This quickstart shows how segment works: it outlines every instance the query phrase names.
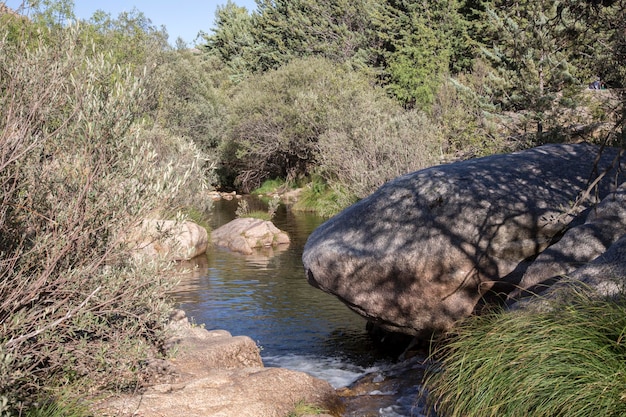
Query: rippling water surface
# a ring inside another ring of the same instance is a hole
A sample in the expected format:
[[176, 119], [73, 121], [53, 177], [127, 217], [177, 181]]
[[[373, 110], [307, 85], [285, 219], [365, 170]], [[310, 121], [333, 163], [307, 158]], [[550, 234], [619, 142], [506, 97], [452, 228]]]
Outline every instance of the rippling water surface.
[[[234, 335], [248, 335], [262, 348], [261, 354], [266, 366], [277, 366], [304, 371], [328, 381], [336, 388], [346, 386], [364, 374], [388, 363], [388, 359], [378, 352], [365, 332], [365, 320], [350, 310], [336, 298], [310, 286], [306, 279], [301, 261], [302, 250], [308, 236], [324, 220], [312, 214], [292, 212], [281, 206], [273, 223], [289, 234], [292, 243], [286, 248], [260, 251], [253, 255], [244, 256], [222, 249], [210, 248], [206, 257], [194, 260], [199, 266], [197, 271], [184, 278], [174, 294], [175, 299], [193, 320], [209, 329], [226, 329]], [[217, 201], [212, 218], [212, 227], [216, 228], [234, 219], [238, 201]], [[261, 204], [253, 200], [250, 205]]]

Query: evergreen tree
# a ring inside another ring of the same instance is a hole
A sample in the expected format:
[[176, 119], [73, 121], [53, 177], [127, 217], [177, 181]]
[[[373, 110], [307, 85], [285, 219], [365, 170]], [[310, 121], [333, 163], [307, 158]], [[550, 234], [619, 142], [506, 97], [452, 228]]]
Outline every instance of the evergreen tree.
[[382, 82], [394, 96], [409, 107], [428, 108], [432, 102], [435, 94], [443, 78], [451, 72], [460, 70], [468, 65], [469, 49], [467, 42], [465, 21], [459, 13], [459, 4], [454, 0], [435, 2], [416, 2], [405, 0], [387, 0], [372, 15], [374, 31], [373, 47]]
[[575, 104], [575, 97], [580, 91], [581, 82], [577, 77], [579, 70], [575, 65], [577, 52], [576, 35], [581, 29], [565, 8], [564, 2], [557, 0], [523, 0], [498, 2], [495, 9], [486, 10], [491, 25], [490, 34], [491, 44], [482, 50], [494, 67], [495, 85], [499, 90], [497, 101], [504, 109], [529, 111], [532, 119], [536, 122], [538, 138], [543, 133], [545, 119], [560, 106], [571, 106]]
[[259, 69], [264, 70], [278, 67], [298, 57], [322, 56], [335, 62], [344, 62], [354, 60], [356, 65], [365, 65], [367, 57], [362, 56], [367, 40], [369, 11], [373, 6], [373, 0], [327, 0], [323, 1], [311, 0], [257, 0], [257, 13], [255, 17], [255, 38], [259, 46]]
[[205, 43], [204, 47], [208, 53], [216, 56], [230, 68], [231, 78], [235, 81], [239, 81], [256, 68], [258, 64], [257, 48], [253, 30], [253, 18], [245, 7], [239, 7], [229, 0], [226, 5], [218, 7], [215, 18], [216, 27], [211, 35], [204, 34]]

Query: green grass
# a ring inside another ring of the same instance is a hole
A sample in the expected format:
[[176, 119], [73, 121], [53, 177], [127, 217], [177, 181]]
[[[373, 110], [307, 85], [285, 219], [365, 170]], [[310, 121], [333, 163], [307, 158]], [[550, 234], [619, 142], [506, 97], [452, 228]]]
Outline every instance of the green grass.
[[75, 402], [57, 401], [51, 402], [30, 409], [23, 414], [24, 417], [90, 417], [94, 415], [89, 412], [88, 408]]
[[252, 194], [268, 194], [277, 192], [279, 189], [287, 187], [287, 183], [284, 179], [276, 178], [277, 179], [268, 180], [264, 181], [262, 185], [257, 189], [253, 191], [252, 190]]
[[294, 409], [285, 416], [288, 417], [298, 417], [306, 415], [317, 415], [322, 414], [326, 412], [326, 410], [316, 406], [309, 404], [304, 401], [299, 401], [294, 405]]
[[305, 186], [299, 199], [292, 209], [296, 211], [307, 211], [314, 212], [323, 217], [331, 217], [357, 201], [358, 200], [340, 187], [330, 187], [322, 180], [318, 178], [313, 178], [312, 181]]
[[210, 224], [210, 214], [209, 214], [194, 207], [185, 207], [180, 210], [189, 220], [204, 228], [208, 231], [211, 229]]
[[429, 373], [426, 382], [430, 402], [440, 416], [453, 417], [525, 417], [529, 416], [538, 417], [614, 417], [626, 415], [626, 299], [612, 300], [593, 300], [579, 295], [577, 300], [555, 306], [550, 312], [505, 312], [470, 318], [437, 354], [442, 360]]

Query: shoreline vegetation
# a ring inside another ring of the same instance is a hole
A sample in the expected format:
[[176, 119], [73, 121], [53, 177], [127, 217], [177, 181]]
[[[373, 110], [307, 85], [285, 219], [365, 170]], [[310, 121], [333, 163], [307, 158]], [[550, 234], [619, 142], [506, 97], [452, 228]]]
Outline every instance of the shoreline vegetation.
[[498, 311], [468, 319], [456, 329], [434, 355], [436, 365], [427, 373], [428, 402], [438, 415], [447, 417], [468, 416], [620, 416], [626, 413], [624, 398], [624, 379], [626, 346], [624, 342], [624, 331], [626, 327], [626, 304], [625, 293], [606, 299], [575, 293], [566, 300], [552, 301], [547, 309], [525, 311]]
[[[278, 189], [303, 188], [297, 208], [330, 216], [367, 195], [394, 177], [439, 163], [524, 149], [551, 142], [585, 141], [624, 147], [625, 7], [624, 1], [437, 1], [417, 2], [328, 0], [258, 1], [254, 12], [228, 1], [217, 10], [214, 28], [203, 34], [193, 49], [179, 40], [171, 47], [165, 31], [137, 9], [115, 17], [99, 11], [89, 20], [77, 21], [71, 0], [32, 1], [16, 12], [0, 5], [0, 416], [87, 416], [88, 401], [109, 393], [139, 390], [151, 383], [146, 360], [165, 357], [166, 323], [172, 308], [166, 292], [176, 283], [170, 258], [136, 262], [123, 234], [149, 217], [182, 220], [210, 213], [209, 189], [250, 192], [262, 186]], [[623, 394], [615, 385], [621, 376], [596, 363], [623, 360], [623, 302], [578, 300], [547, 313], [502, 313], [471, 319], [440, 345], [441, 370], [427, 382], [435, 407], [447, 416], [522, 415], [544, 416], [622, 413]], [[548, 354], [555, 350], [573, 354], [558, 362]], [[599, 77], [606, 90], [590, 90], [587, 85]], [[572, 377], [576, 385], [564, 384], [562, 376]], [[607, 384], [591, 381], [589, 371]], [[563, 335], [573, 344], [559, 346]], [[545, 343], [534, 340], [545, 331]], [[564, 373], [573, 366], [580, 374]], [[480, 357], [484, 348], [493, 354]]]

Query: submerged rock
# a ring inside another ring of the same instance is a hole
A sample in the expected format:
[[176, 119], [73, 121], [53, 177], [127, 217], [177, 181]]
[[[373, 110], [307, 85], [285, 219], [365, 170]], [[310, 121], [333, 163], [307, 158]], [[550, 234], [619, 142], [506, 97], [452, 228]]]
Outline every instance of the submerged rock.
[[[397, 178], [319, 227], [311, 234], [304, 249], [303, 262], [309, 282], [322, 290], [335, 295], [352, 309], [383, 329], [419, 336], [450, 328], [458, 320], [471, 314], [489, 291], [512, 289], [520, 280], [528, 261], [545, 249], [579, 212], [565, 213], [588, 183], [600, 148], [587, 144], [565, 145], [548, 145], [506, 155], [497, 155], [429, 168]], [[605, 149], [595, 172], [602, 172], [609, 167], [617, 154], [617, 149]], [[603, 199], [610, 191], [612, 173], [599, 183], [597, 195]]]

